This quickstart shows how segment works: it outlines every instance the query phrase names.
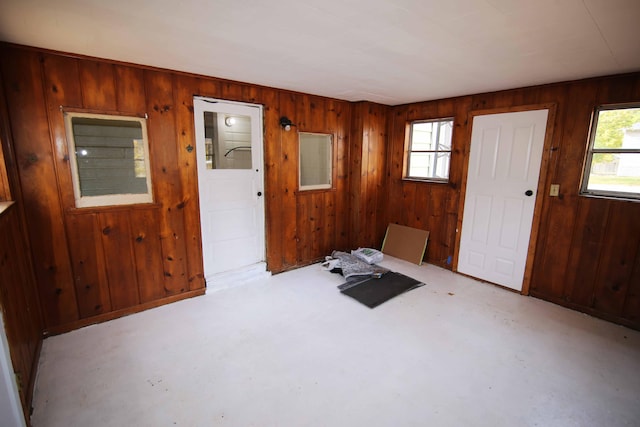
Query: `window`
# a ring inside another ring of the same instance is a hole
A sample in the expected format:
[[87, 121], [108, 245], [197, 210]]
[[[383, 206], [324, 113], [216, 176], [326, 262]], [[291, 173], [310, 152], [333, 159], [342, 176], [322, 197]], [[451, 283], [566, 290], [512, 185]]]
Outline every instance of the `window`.
[[405, 178], [433, 181], [447, 181], [449, 176], [449, 172], [451, 153], [451, 147], [453, 124], [453, 119], [437, 119], [439, 120], [417, 121], [411, 123], [405, 169]]
[[332, 135], [313, 133], [306, 133], [300, 132], [299, 137], [299, 190], [328, 189], [332, 188], [332, 165], [333, 161], [332, 152]]
[[67, 112], [65, 118], [76, 207], [87, 207], [144, 203], [152, 203], [152, 198], [146, 123], [144, 118]]
[[252, 148], [251, 117], [242, 115], [232, 115], [208, 111], [204, 111], [205, 141], [205, 164], [207, 169], [252, 169]]
[[588, 195], [628, 199], [640, 199], [640, 104], [633, 105], [621, 105], [603, 106], [596, 109], [593, 118], [581, 189], [581, 194]]

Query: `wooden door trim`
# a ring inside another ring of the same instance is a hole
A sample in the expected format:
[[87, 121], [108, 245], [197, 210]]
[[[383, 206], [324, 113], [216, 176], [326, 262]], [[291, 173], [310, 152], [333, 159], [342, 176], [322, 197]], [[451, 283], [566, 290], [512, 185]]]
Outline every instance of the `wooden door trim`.
[[557, 109], [557, 103], [544, 103], [542, 104], [530, 104], [511, 107], [506, 107], [490, 109], [474, 110], [469, 111], [467, 117], [467, 133], [461, 185], [456, 226], [456, 233], [452, 271], [458, 272], [459, 253], [467, 183], [473, 125], [473, 119], [477, 116], [548, 109], [548, 113], [540, 169], [529, 242], [522, 287], [521, 294], [528, 295], [529, 291], [538, 235], [540, 227], [542, 209], [546, 191], [548, 178], [548, 170], [552, 153], [552, 145]]

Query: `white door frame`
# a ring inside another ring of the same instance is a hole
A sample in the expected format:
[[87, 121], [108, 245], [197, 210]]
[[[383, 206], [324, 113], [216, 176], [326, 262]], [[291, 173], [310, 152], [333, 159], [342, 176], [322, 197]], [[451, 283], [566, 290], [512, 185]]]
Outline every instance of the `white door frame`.
[[548, 109], [548, 114], [537, 191], [527, 255], [521, 294], [528, 295], [531, 279], [531, 275], [541, 219], [542, 209], [548, 185], [548, 173], [554, 152], [552, 145], [557, 105], [553, 102], [543, 104], [534, 104], [512, 107], [470, 111], [468, 115], [465, 154], [457, 220], [454, 256], [452, 270], [457, 273], [460, 249], [460, 242], [467, 184], [471, 139], [473, 128], [473, 120], [475, 116], [536, 110]]
[[[259, 110], [259, 120], [257, 121], [259, 145], [256, 150], [252, 150], [252, 156], [256, 155], [253, 165], [259, 165], [259, 173], [257, 179], [260, 195], [257, 199], [258, 201], [258, 209], [261, 214], [259, 221], [259, 236], [260, 240], [259, 245], [259, 255], [260, 261], [266, 268], [266, 218], [264, 188], [264, 129], [263, 125], [264, 117], [264, 109], [263, 105], [214, 98], [197, 95], [193, 97], [194, 107], [194, 117], [196, 145], [196, 162], [198, 171], [203, 167], [198, 151], [197, 134], [205, 129], [198, 129], [199, 118], [198, 116], [199, 108], [195, 105], [199, 103], [216, 104], [221, 104], [233, 106], [256, 108]], [[200, 171], [198, 173], [198, 187], [200, 187]], [[200, 198], [200, 189], [198, 192]], [[203, 251], [205, 250], [203, 244]]]

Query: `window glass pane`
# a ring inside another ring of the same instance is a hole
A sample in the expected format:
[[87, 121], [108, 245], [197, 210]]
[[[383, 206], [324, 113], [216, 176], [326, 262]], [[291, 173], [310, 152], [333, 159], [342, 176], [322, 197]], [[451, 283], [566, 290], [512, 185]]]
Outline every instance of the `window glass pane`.
[[412, 123], [411, 150], [412, 151], [450, 150], [452, 126], [453, 123], [450, 119], [445, 121], [425, 122]]
[[592, 132], [587, 158], [585, 163], [589, 168], [584, 175], [581, 190], [582, 194], [613, 197], [640, 199], [640, 106], [636, 105], [627, 105], [617, 108], [610, 106], [602, 107], [596, 110], [595, 128]]
[[429, 152], [425, 153], [420, 152], [416, 153], [411, 153], [409, 161], [409, 171], [408, 175], [411, 177], [419, 177], [440, 179], [444, 179], [448, 178], [448, 174], [450, 161], [450, 152], [443, 152], [439, 153], [435, 152]]
[[598, 149], [608, 149], [612, 148], [619, 149], [633, 148], [640, 149], [640, 108], [625, 108], [623, 109], [603, 110], [598, 112], [597, 125], [593, 148]]
[[453, 122], [452, 118], [443, 120], [438, 120], [422, 122], [415, 122], [411, 124], [411, 132], [409, 146], [408, 161], [408, 165], [406, 169], [406, 177], [411, 178], [443, 180], [448, 179], [450, 162]]
[[206, 111], [204, 115], [205, 137], [205, 162], [207, 169], [252, 169], [251, 132], [251, 120], [249, 116], [233, 115]]
[[314, 189], [331, 188], [332, 172], [332, 136], [324, 134], [299, 133], [299, 152], [300, 184], [300, 189]]
[[83, 117], [72, 117], [72, 124], [78, 175], [81, 196], [96, 196], [122, 194], [146, 194], [148, 190], [146, 176], [145, 157], [141, 122], [137, 121], [102, 119]]
[[597, 153], [593, 155], [587, 188], [589, 190], [597, 190], [611, 192], [636, 193], [640, 193], [640, 153], [631, 153], [611, 154]]

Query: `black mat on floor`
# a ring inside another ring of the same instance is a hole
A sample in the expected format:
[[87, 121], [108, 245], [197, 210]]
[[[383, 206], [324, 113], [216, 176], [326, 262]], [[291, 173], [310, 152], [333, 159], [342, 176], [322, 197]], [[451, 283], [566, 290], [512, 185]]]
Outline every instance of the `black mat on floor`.
[[369, 278], [359, 281], [350, 281], [338, 286], [340, 292], [355, 299], [370, 308], [373, 308], [391, 299], [396, 296], [408, 291], [424, 285], [424, 283], [399, 273], [393, 272], [389, 272], [378, 278]]

